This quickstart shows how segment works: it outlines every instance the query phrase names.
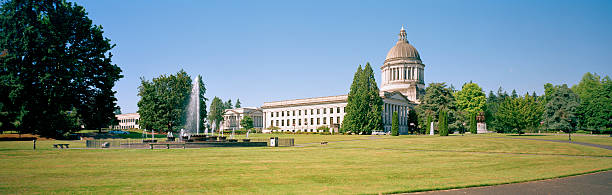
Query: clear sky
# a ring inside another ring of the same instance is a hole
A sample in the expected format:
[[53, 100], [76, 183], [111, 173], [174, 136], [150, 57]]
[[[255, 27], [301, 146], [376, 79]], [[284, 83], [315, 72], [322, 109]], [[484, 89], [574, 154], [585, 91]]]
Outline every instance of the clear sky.
[[460, 88], [462, 84], [471, 80], [488, 92], [501, 86], [509, 92], [514, 88], [521, 94], [534, 91], [541, 95], [545, 83], [573, 85], [577, 83], [585, 72], [612, 75], [612, 1], [519, 1], [515, 0], [507, 1], [328, 1], [206, 1], [106, 0], [102, 1], [78, 0], [78, 4], [83, 5], [94, 23], [103, 26], [106, 35], [117, 46], [112, 50], [114, 62], [122, 68], [124, 77], [115, 86], [119, 105], [124, 113], [137, 112], [137, 90], [142, 76], [148, 79], [164, 74], [171, 74], [183, 69], [192, 75], [202, 75], [207, 88], [206, 98], [217, 96], [224, 100], [240, 98], [244, 106], [260, 107], [264, 102], [291, 99], [347, 94], [354, 72], [359, 64], [371, 63], [380, 84], [380, 68], [390, 48], [394, 46], [402, 24], [407, 29], [408, 41], [417, 48], [425, 65], [425, 83], [445, 82]]

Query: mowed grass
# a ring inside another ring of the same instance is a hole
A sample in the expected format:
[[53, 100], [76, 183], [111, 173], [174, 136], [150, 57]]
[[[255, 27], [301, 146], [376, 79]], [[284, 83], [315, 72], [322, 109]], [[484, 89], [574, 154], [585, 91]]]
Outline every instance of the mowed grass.
[[24, 142], [0, 142], [0, 162], [4, 165], [0, 172], [0, 194], [16, 193], [165, 193], [266, 194], [333, 194], [380, 193], [401, 192], [496, 184], [557, 177], [612, 168], [612, 158], [607, 150], [571, 144], [483, 137], [479, 136], [402, 136], [398, 137], [378, 136], [345, 136], [289, 135], [296, 138], [296, 142], [307, 143], [326, 141], [346, 141], [342, 142], [331, 142], [327, 145], [313, 144], [301, 144], [305, 147], [218, 148], [155, 150], [137, 149], [77, 150], [62, 150], [48, 149], [32, 151]]
[[[612, 138], [608, 135], [583, 135], [577, 134], [579, 135], [572, 134], [571, 139], [575, 142], [581, 142], [602, 145], [612, 146]], [[558, 134], [560, 135], [556, 135], [528, 136], [511, 136], [514, 138], [520, 138], [537, 139], [552, 140], [556, 140], [567, 141], [568, 139], [568, 135], [566, 134]]]

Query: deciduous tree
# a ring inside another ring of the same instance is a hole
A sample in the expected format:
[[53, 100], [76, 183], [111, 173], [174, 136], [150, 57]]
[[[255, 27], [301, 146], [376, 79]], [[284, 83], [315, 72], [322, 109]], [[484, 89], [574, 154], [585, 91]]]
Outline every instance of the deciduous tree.
[[245, 115], [240, 122], [240, 124], [244, 129], [249, 130], [253, 128], [253, 120], [250, 116], [246, 115]]
[[176, 131], [176, 127], [182, 126], [185, 122], [186, 106], [188, 102], [192, 85], [192, 81], [191, 79], [184, 70], [181, 70], [174, 75], [162, 75], [149, 81], [141, 77], [141, 85], [139, 88], [139, 95], [141, 99], [138, 103], [139, 108], [137, 112], [141, 115], [140, 124], [144, 129], [153, 129], [169, 131]]
[[0, 9], [0, 48], [6, 49], [7, 53], [0, 60], [0, 101], [6, 114], [1, 120], [3, 129], [11, 129], [53, 137], [60, 137], [67, 133], [79, 129], [81, 124], [88, 128], [108, 127], [114, 117], [113, 112], [116, 108], [115, 93], [112, 89], [116, 81], [122, 78], [121, 69], [111, 62], [112, 56], [110, 51], [114, 46], [109, 39], [104, 37], [102, 27], [94, 24], [83, 7], [64, 0], [48, 0], [44, 1], [4, 1]]

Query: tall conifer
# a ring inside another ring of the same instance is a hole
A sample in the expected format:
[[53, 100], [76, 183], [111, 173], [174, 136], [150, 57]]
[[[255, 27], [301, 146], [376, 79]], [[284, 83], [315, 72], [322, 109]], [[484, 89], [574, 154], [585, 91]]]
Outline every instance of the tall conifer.
[[380, 92], [377, 84], [375, 80], [375, 76], [371, 66], [368, 62], [364, 68], [363, 73], [366, 80], [367, 87], [366, 89], [367, 101], [367, 105], [368, 110], [367, 115], [367, 123], [364, 129], [363, 128], [365, 134], [371, 134], [371, 131], [379, 131], [383, 129], [382, 116], [382, 109], [383, 101], [379, 94]]
[[359, 128], [358, 119], [357, 115], [359, 111], [360, 106], [359, 105], [360, 94], [359, 93], [359, 88], [361, 77], [363, 71], [361, 65], [360, 65], [354, 75], [353, 81], [351, 85], [347, 100], [347, 105], [345, 108], [346, 113], [342, 123], [341, 131], [344, 132], [350, 131], [354, 131]]

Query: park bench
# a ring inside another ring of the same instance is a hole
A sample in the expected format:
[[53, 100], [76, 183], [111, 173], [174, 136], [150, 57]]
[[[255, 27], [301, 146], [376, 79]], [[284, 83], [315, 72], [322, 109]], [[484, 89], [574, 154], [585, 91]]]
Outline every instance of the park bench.
[[66, 148], [69, 148], [69, 144], [53, 144], [54, 148], [58, 148], [58, 146], [63, 149], [65, 145]]
[[187, 144], [184, 143], [150, 143], [149, 146], [150, 144], [150, 149], [154, 149], [154, 145], [164, 145], [168, 146], [165, 148], [170, 149], [170, 145], [182, 145], [183, 147], [183, 149], [185, 149], [185, 145]]

